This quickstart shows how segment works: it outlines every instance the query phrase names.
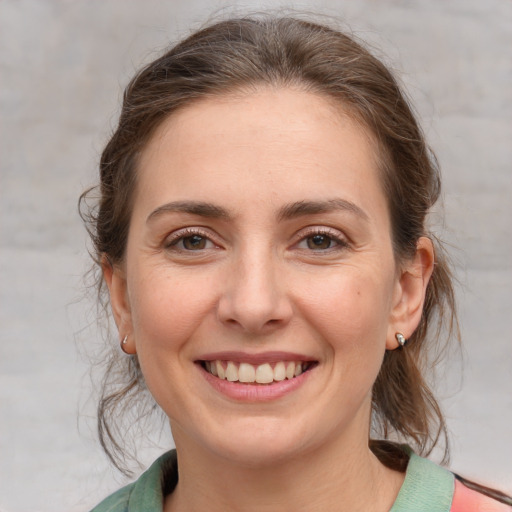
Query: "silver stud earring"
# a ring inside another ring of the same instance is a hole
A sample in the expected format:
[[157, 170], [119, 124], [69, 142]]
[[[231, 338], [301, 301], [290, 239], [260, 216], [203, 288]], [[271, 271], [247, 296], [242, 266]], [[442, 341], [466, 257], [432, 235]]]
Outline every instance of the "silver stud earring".
[[120, 345], [121, 348], [124, 353], [128, 354], [126, 347], [128, 339], [128, 335], [125, 335], [125, 336], [121, 342]]
[[407, 341], [402, 333], [397, 332], [395, 335], [395, 337], [400, 347], [404, 347], [406, 345]]

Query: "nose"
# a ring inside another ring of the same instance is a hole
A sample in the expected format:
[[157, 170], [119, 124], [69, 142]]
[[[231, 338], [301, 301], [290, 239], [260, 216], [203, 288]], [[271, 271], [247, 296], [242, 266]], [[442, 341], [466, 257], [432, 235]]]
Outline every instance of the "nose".
[[223, 291], [218, 304], [218, 316], [220, 321], [230, 326], [252, 334], [264, 334], [283, 327], [289, 322], [292, 316], [292, 305], [286, 291], [282, 276], [276, 263], [270, 255], [240, 255], [239, 261], [229, 269], [229, 274], [226, 280]]

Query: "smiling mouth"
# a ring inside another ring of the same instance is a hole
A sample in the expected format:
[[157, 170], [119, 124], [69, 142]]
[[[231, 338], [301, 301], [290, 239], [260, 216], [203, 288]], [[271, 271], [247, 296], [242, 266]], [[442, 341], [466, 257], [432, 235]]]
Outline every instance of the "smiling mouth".
[[199, 361], [202, 368], [212, 375], [220, 379], [232, 382], [237, 382], [247, 384], [270, 384], [293, 379], [310, 370], [318, 363], [314, 361], [281, 361], [273, 363], [266, 363], [255, 365], [243, 362], [215, 360], [211, 361]]

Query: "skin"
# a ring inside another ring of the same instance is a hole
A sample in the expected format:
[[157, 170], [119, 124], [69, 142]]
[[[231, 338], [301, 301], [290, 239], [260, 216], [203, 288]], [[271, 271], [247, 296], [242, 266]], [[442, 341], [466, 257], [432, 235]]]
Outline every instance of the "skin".
[[[202, 100], [175, 113], [162, 124], [142, 154], [124, 264], [103, 267], [120, 336], [128, 335], [127, 351], [137, 354], [150, 391], [169, 418], [179, 457], [180, 477], [176, 491], [166, 500], [165, 511], [196, 510], [345, 510], [386, 511], [392, 506], [404, 477], [382, 466], [368, 448], [371, 390], [386, 351], [397, 348], [396, 331], [409, 337], [419, 323], [425, 291], [434, 264], [432, 243], [421, 237], [415, 258], [397, 266], [392, 249], [390, 218], [379, 178], [378, 159], [372, 137], [327, 99], [301, 90], [264, 88], [248, 94], [228, 95]], [[281, 397], [265, 401], [235, 400], [213, 389], [196, 361], [211, 351], [235, 351], [252, 355], [275, 351], [299, 353], [317, 362], [299, 387]], [[190, 211], [190, 201], [207, 203], [215, 208]], [[325, 208], [296, 208], [297, 203], [322, 203]]]

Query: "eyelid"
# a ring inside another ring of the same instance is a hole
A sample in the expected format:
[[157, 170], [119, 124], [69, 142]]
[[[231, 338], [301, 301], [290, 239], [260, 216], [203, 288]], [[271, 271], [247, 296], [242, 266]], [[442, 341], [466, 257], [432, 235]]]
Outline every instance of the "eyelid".
[[212, 242], [214, 245], [219, 246], [220, 244], [216, 241], [216, 237], [208, 230], [199, 226], [195, 226], [191, 227], [186, 227], [178, 229], [167, 235], [164, 239], [163, 244], [165, 248], [169, 248], [178, 243], [181, 239], [196, 235], [200, 236]]
[[297, 232], [294, 238], [298, 241], [302, 240], [303, 238], [317, 234], [326, 235], [338, 240], [348, 242], [348, 237], [341, 231], [337, 229], [327, 226], [315, 225], [304, 228]]
[[[336, 242], [343, 248], [350, 246], [349, 238], [340, 230], [327, 226], [309, 226], [298, 231], [294, 236], [293, 246], [295, 246], [308, 237], [316, 235], [324, 235], [329, 237]], [[198, 226], [188, 226], [176, 230], [169, 234], [164, 239], [163, 244], [165, 248], [171, 247], [184, 238], [196, 235], [203, 237], [210, 241], [216, 246], [221, 246], [217, 236], [208, 229]]]
[[351, 246], [350, 241], [346, 235], [340, 230], [327, 226], [309, 226], [296, 233], [293, 245], [296, 246], [305, 239], [311, 236], [318, 235], [323, 235], [329, 237], [337, 243], [337, 247], [331, 248], [320, 252], [327, 252], [330, 250], [343, 249]]

